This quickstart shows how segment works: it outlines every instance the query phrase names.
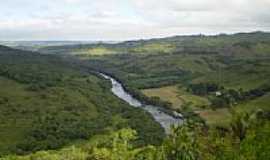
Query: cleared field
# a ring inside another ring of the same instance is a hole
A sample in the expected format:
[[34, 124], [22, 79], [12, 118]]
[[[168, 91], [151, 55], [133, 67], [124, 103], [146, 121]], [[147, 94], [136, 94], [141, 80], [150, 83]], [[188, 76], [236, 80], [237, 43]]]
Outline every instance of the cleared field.
[[[205, 120], [208, 125], [213, 126], [225, 126], [225, 127], [229, 125], [231, 116], [232, 116], [228, 108], [221, 108], [223, 109], [211, 110], [206, 110], [198, 111], [197, 113]], [[264, 96], [257, 99], [252, 100], [244, 103], [239, 104], [236, 106], [234, 106], [234, 107], [236, 111], [245, 112], [256, 112], [256, 111], [261, 109], [267, 111], [269, 111], [270, 109], [270, 94], [268, 94]]]
[[174, 109], [181, 108], [181, 106], [184, 102], [184, 101], [178, 93], [178, 89], [177, 86], [169, 86], [165, 87], [149, 89], [145, 89], [141, 91], [147, 96], [152, 97], [158, 97], [162, 100], [167, 101], [171, 103], [172, 103]]
[[79, 54], [94, 55], [100, 56], [103, 55], [113, 54], [117, 53], [116, 51], [112, 49], [108, 49], [104, 47], [95, 47], [97, 48], [83, 49], [79, 49], [72, 52], [74, 54]]
[[[221, 108], [223, 109], [211, 110], [210, 109], [198, 111], [196, 112], [205, 120], [208, 125], [213, 126], [228, 126], [230, 121], [231, 116], [232, 116], [228, 108]], [[267, 111], [269, 111], [270, 109], [270, 94], [268, 94], [266, 95], [256, 99], [239, 104], [235, 106], [234, 107], [235, 110], [239, 112], [256, 112], [256, 111], [261, 109]]]
[[180, 105], [187, 104], [192, 104], [187, 106], [191, 107], [188, 109], [190, 109], [197, 113], [205, 120], [208, 125], [213, 126], [225, 126], [229, 124], [230, 119], [231, 115], [228, 110], [227, 108], [214, 110], [209, 109], [205, 109], [201, 108], [204, 106], [208, 106], [210, 102], [209, 102], [207, 98], [194, 95], [191, 94], [185, 91], [185, 88], [176, 86], [175, 84], [174, 86], [168, 86], [159, 88], [147, 89], [141, 91], [147, 96], [152, 97], [156, 96], [165, 101], [171, 102], [173, 107], [173, 109], [182, 109]]
[[[186, 92], [184, 87], [180, 87], [176, 85], [172, 85], [174, 86], [168, 86], [159, 88], [145, 89], [141, 91], [147, 96], [152, 97], [158, 97], [162, 100], [172, 103], [173, 110], [174, 109], [183, 109], [180, 107], [184, 104], [190, 104], [192, 105], [188, 105], [190, 109], [199, 114], [206, 122], [209, 126], [228, 126], [232, 115], [231, 114], [229, 110], [229, 108], [223, 108], [214, 110], [210, 109], [209, 108], [210, 103], [207, 98], [194, 95], [190, 94], [191, 93]], [[268, 94], [264, 96], [253, 100], [242, 103], [235, 106], [233, 107], [238, 111], [255, 111], [259, 109], [268, 110], [270, 110], [270, 94]], [[204, 107], [204, 106], [208, 106], [209, 107]]]
[[181, 109], [181, 106], [188, 103], [192, 104], [193, 108], [193, 109], [197, 109], [201, 107], [201, 106], [205, 106], [209, 104], [209, 102], [206, 98], [190, 94], [191, 93], [186, 92], [184, 88], [181, 88], [176, 85], [172, 85], [174, 86], [168, 86], [159, 88], [147, 89], [142, 90], [142, 91], [146, 96], [153, 97], [158, 97], [162, 100], [172, 103], [173, 109]]
[[255, 111], [259, 109], [265, 110], [268, 111], [270, 110], [270, 93], [267, 94], [259, 98], [253, 100], [246, 103], [243, 103], [236, 106], [237, 108], [237, 110], [242, 111]]
[[183, 99], [186, 104], [190, 103], [193, 110], [197, 110], [206, 107], [204, 106], [208, 106], [210, 104], [209, 100], [205, 97], [195, 95], [188, 92], [187, 92], [185, 87], [179, 87], [178, 89], [178, 93], [182, 99]]
[[200, 116], [201, 117], [204, 119], [209, 126], [228, 126], [229, 123], [231, 119], [231, 115], [228, 109], [226, 108], [222, 108], [224, 109], [210, 110], [211, 109], [199, 111], [197, 112]]
[[176, 47], [169, 43], [153, 43], [149, 44], [146, 44], [142, 46], [135, 47], [135, 48], [131, 50], [131, 52], [140, 53], [145, 53], [143, 54], [148, 53], [170, 53], [174, 51], [175, 51]]

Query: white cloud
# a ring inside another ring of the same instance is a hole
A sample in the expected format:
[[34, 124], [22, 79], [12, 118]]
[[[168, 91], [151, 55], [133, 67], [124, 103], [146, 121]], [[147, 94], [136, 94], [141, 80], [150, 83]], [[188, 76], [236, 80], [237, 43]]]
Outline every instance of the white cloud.
[[0, 16], [0, 39], [4, 40], [9, 39], [42, 39], [46, 40], [55, 39], [90, 39], [99, 40], [122, 39], [145, 38], [174, 35], [178, 34], [207, 33], [230, 32], [260, 30], [270, 30], [270, 0], [197, 0], [100, 0], [96, 1], [82, 0], [48, 0], [44, 1], [40, 0], [15, 0], [7, 2], [0, 6], [1, 13]]
[[142, 0], [134, 0], [133, 2], [137, 8], [138, 11], [141, 15], [146, 17], [150, 20], [152, 20], [159, 24], [164, 24], [169, 26], [173, 25], [177, 26], [187, 26], [194, 25], [199, 27], [210, 26], [215, 26], [225, 25], [226, 27], [231, 26], [233, 27], [237, 25], [237, 26], [241, 27], [241, 25], [247, 26], [248, 25], [253, 25], [262, 17], [266, 22], [270, 17], [269, 13], [270, 7], [269, 0], [256, 1], [252, 0], [228, 0], [224, 1], [216, 0], [195, 0], [197, 1], [187, 0], [174, 0], [160, 1], [150, 0], [146, 1]]

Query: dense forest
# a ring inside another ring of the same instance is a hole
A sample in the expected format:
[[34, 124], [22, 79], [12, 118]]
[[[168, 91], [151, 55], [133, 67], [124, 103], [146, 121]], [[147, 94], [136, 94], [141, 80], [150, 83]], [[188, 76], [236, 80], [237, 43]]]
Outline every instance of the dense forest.
[[[92, 73], [86, 68], [80, 66], [72, 65], [58, 57], [54, 56], [41, 55], [37, 53], [20, 51], [1, 46], [0, 51], [0, 109], [1, 113], [0, 118], [1, 123], [0, 130], [0, 151], [1, 155], [9, 153], [25, 154], [40, 150], [55, 149], [62, 147], [78, 140], [84, 140], [98, 134], [102, 134], [110, 131], [128, 127], [137, 130], [140, 138], [136, 141], [136, 145], [154, 144], [159, 144], [164, 136], [164, 131], [156, 121], [147, 113], [139, 109], [133, 108], [119, 100], [110, 92], [110, 83]], [[144, 124], [140, 123], [144, 120]]]

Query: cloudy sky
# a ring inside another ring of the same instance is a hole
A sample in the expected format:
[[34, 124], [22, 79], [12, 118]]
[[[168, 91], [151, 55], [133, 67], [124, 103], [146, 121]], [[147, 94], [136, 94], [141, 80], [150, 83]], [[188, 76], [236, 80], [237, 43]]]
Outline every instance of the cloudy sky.
[[270, 0], [9, 0], [0, 4], [0, 40], [120, 40], [159, 37], [175, 35], [197, 34], [200, 33], [206, 34], [227, 33], [255, 31], [258, 30], [270, 31]]

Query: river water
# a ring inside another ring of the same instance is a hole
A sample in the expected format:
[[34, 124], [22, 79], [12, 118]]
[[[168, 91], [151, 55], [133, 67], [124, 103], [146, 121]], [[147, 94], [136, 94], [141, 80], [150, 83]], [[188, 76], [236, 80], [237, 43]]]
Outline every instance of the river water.
[[106, 79], [110, 80], [112, 84], [112, 86], [111, 90], [113, 93], [115, 95], [129, 104], [134, 107], [139, 107], [149, 112], [154, 118], [157, 122], [161, 124], [167, 134], [170, 132], [170, 127], [173, 125], [179, 125], [182, 123], [182, 119], [180, 118], [176, 118], [160, 110], [160, 107], [155, 106], [151, 105], [144, 105], [138, 100], [131, 96], [131, 94], [127, 93], [124, 89], [121, 83], [117, 81], [113, 78], [109, 76], [102, 73], [99, 74]]

